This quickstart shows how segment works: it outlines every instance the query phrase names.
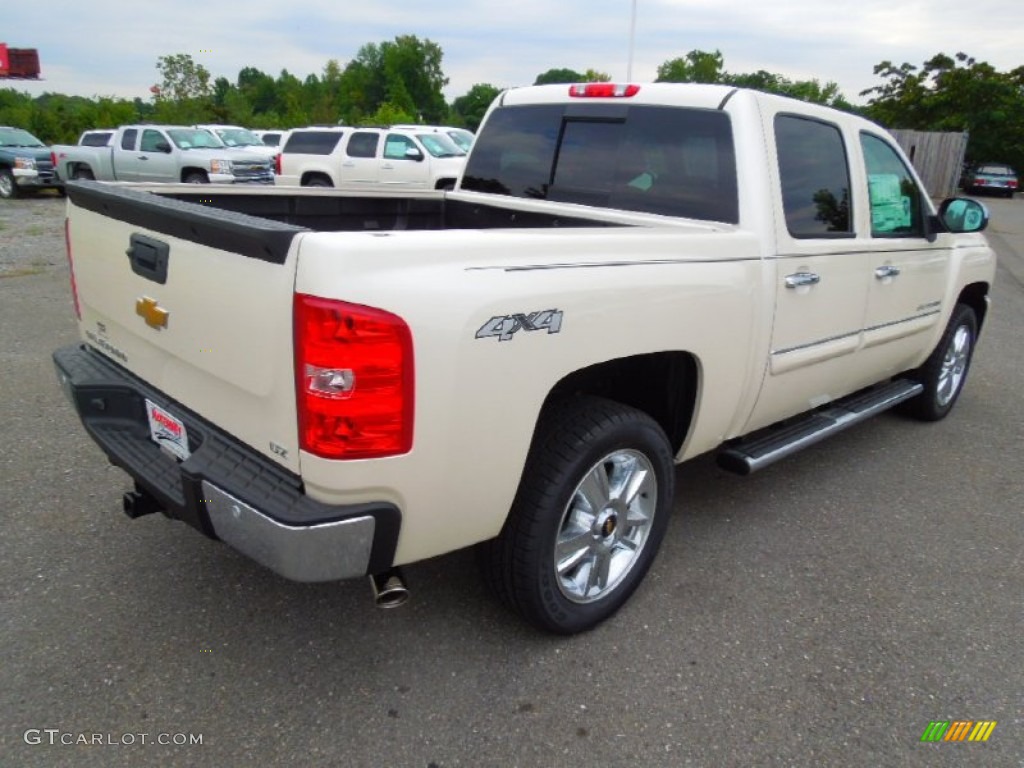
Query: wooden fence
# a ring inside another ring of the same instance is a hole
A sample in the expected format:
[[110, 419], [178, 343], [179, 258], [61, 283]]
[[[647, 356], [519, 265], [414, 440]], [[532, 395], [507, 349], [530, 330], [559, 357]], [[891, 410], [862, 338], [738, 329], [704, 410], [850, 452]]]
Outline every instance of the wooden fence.
[[930, 196], [937, 199], [942, 199], [956, 194], [963, 165], [968, 139], [968, 133], [951, 132], [947, 133], [926, 132], [898, 129], [890, 131], [911, 161], [922, 180]]

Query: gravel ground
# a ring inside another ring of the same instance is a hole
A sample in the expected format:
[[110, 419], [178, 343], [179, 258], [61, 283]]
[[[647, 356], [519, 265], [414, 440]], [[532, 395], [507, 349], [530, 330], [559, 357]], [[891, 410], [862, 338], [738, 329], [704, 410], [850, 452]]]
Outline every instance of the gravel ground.
[[66, 251], [62, 223], [65, 208], [64, 199], [51, 191], [14, 200], [0, 200], [0, 279], [12, 279], [66, 268]]

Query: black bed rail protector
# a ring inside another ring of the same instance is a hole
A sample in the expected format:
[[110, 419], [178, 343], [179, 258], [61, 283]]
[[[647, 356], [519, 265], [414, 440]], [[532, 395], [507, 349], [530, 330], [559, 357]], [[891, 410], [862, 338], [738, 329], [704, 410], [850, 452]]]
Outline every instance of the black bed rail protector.
[[284, 264], [293, 236], [309, 229], [227, 210], [206, 207], [168, 198], [155, 194], [93, 181], [69, 181], [66, 185], [67, 194], [74, 205], [123, 222], [184, 240], [276, 264]]

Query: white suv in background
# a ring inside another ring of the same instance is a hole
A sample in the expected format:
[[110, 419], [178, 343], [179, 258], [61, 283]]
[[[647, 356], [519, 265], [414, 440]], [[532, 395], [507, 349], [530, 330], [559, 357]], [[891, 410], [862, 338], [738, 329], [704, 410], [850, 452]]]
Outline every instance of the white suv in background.
[[411, 128], [372, 128], [337, 126], [292, 129], [277, 159], [278, 184], [372, 190], [414, 189], [418, 190], [451, 189], [462, 171], [466, 154], [445, 134]]

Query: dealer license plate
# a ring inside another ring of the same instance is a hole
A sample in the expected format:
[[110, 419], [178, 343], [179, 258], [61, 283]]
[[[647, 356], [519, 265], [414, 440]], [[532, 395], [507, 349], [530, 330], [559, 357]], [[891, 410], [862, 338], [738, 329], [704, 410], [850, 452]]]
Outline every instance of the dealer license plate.
[[146, 399], [146, 406], [151, 439], [169, 453], [182, 461], [190, 455], [186, 428], [182, 421], [166, 410]]

